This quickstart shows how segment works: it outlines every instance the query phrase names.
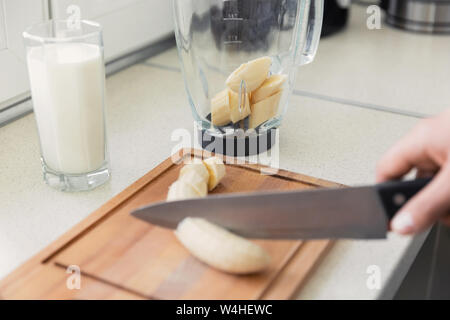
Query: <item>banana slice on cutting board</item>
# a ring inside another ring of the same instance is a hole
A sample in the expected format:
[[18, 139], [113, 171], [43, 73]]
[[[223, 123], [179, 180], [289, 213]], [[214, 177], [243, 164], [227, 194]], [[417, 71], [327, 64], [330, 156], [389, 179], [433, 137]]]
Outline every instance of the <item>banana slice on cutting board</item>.
[[197, 198], [202, 197], [195, 189], [191, 184], [185, 181], [181, 180], [177, 180], [169, 187], [169, 191], [167, 197], [167, 201], [172, 201], [188, 199], [193, 198]]
[[180, 242], [197, 258], [203, 262], [215, 268], [229, 273], [240, 274], [248, 274], [262, 271], [267, 268], [270, 263], [270, 256], [264, 249], [254, 243], [236, 235], [226, 230], [203, 219], [197, 218], [185, 218], [178, 226], [175, 233]]
[[184, 181], [191, 185], [194, 189], [199, 195], [199, 196], [203, 197], [207, 196], [208, 192], [207, 180], [206, 180], [197, 172], [193, 170], [190, 170], [178, 178], [180, 179], [178, 180]]
[[182, 167], [180, 171], [178, 180], [171, 185], [166, 200], [171, 201], [202, 197], [206, 197], [209, 191], [214, 189], [225, 175], [226, 171], [223, 161], [217, 157], [211, 157], [203, 161], [195, 158], [189, 163]]
[[209, 191], [213, 190], [219, 183], [221, 179], [225, 176], [226, 172], [226, 170], [225, 166], [223, 162], [220, 158], [216, 157], [212, 157], [207, 159], [203, 160], [203, 162], [207, 169], [209, 173], [208, 187]]
[[261, 86], [252, 93], [251, 101], [253, 105], [254, 104], [259, 102], [267, 98], [280, 91], [285, 82], [286, 82], [287, 76], [282, 74], [276, 74], [278, 75], [273, 75], [266, 79]]
[[278, 108], [282, 94], [282, 91], [281, 91], [261, 101], [256, 103], [251, 106], [251, 114], [249, 120], [249, 128], [255, 128], [259, 126], [259, 125], [276, 116]]
[[207, 183], [209, 179], [210, 175], [208, 170], [206, 166], [203, 162], [202, 160], [195, 158], [182, 167], [179, 174], [179, 178], [191, 171], [194, 171]]
[[267, 57], [262, 57], [243, 64], [230, 75], [226, 81], [226, 85], [232, 90], [237, 93], [238, 93], [241, 86], [241, 82], [244, 81], [246, 86], [246, 91], [251, 92], [258, 88], [265, 81], [267, 77], [272, 63], [271, 58]]

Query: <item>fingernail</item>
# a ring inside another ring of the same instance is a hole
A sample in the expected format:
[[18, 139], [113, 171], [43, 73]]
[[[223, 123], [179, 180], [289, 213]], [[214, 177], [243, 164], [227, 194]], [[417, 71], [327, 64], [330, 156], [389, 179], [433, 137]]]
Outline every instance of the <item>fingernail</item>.
[[409, 233], [413, 231], [414, 229], [414, 223], [412, 217], [412, 215], [408, 212], [401, 212], [396, 215], [392, 222], [392, 227], [393, 231], [400, 233]]

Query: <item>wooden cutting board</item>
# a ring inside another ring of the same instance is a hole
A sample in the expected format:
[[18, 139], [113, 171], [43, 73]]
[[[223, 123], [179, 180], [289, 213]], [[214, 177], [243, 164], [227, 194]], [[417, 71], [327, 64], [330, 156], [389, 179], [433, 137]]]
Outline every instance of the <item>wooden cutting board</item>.
[[[209, 267], [196, 259], [178, 242], [172, 231], [148, 224], [131, 216], [130, 212], [136, 208], [152, 202], [164, 200], [169, 186], [176, 180], [183, 161], [187, 158], [206, 156], [197, 150], [181, 150], [178, 154], [168, 159], [100, 208], [62, 237], [0, 282], [0, 298], [13, 299], [290, 299], [299, 290], [332, 243], [328, 240], [316, 241], [255, 241], [266, 249], [272, 257], [272, 264], [266, 272], [257, 275], [237, 276], [226, 274]], [[236, 164], [235, 158], [223, 158], [227, 164], [227, 175], [213, 193], [247, 192], [252, 191], [306, 189], [341, 186], [335, 183], [281, 170], [274, 175], [261, 174], [268, 168], [252, 164]], [[65, 283], [72, 274], [66, 273], [67, 266], [79, 266], [81, 273], [81, 288], [70, 290]]]

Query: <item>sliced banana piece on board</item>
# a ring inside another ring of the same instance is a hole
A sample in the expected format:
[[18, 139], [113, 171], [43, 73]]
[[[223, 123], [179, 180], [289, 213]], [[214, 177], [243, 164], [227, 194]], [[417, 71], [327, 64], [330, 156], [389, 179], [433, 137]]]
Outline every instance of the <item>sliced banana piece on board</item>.
[[201, 196], [190, 183], [188, 183], [185, 181], [181, 180], [177, 180], [169, 187], [169, 191], [167, 197], [167, 201], [184, 200], [184, 199], [197, 198], [201, 197]]
[[185, 218], [178, 226], [175, 233], [180, 242], [191, 252], [191, 254], [203, 262], [219, 270], [230, 273], [237, 274], [248, 274], [262, 271], [268, 267], [270, 263], [270, 256], [263, 248], [218, 226], [200, 218]]
[[255, 128], [259, 126], [259, 125], [276, 116], [282, 94], [282, 91], [281, 91], [259, 102], [252, 105], [251, 108], [251, 114], [249, 120], [249, 128]]
[[266, 79], [263, 83], [259, 88], [252, 92], [252, 99], [251, 97], [252, 104], [254, 104], [263, 100], [271, 96], [281, 90], [285, 82], [286, 82], [287, 76], [282, 74], [276, 74], [278, 75], [273, 75]]
[[239, 94], [231, 90], [229, 90], [230, 112], [230, 117], [232, 122], [235, 123], [239, 122], [241, 120], [246, 118], [251, 112], [249, 95], [248, 94], [242, 95], [241, 102], [241, 107], [240, 109], [239, 102]]
[[209, 173], [208, 187], [209, 191], [213, 190], [219, 183], [221, 179], [225, 176], [226, 172], [226, 168], [221, 158], [216, 157], [212, 157], [204, 160], [203, 161]]
[[179, 180], [185, 181], [187, 183], [191, 185], [198, 194], [199, 196], [203, 197], [207, 196], [208, 192], [207, 180], [204, 179], [197, 171], [193, 170], [189, 170], [179, 177]]
[[179, 178], [180, 178], [184, 175], [190, 171], [194, 171], [207, 183], [209, 180], [210, 175], [208, 170], [206, 166], [201, 159], [193, 158], [190, 162], [184, 165], [181, 169], [179, 174]]
[[238, 68], [230, 75], [226, 81], [226, 85], [232, 90], [237, 93], [238, 93], [241, 86], [241, 82], [244, 81], [246, 86], [246, 91], [251, 92], [258, 88], [266, 79], [268, 75], [272, 62], [270, 57], [262, 57], [243, 64]]
[[211, 101], [211, 120], [214, 125], [219, 126], [223, 126], [231, 122], [230, 108], [230, 104], [229, 89], [227, 88], [216, 95]]

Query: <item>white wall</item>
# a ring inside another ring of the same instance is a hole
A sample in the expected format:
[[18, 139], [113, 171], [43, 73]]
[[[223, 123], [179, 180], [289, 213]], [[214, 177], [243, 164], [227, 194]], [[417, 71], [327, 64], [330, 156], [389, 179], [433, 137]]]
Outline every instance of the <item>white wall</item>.
[[0, 97], [0, 109], [3, 102], [10, 100], [20, 95], [26, 94], [29, 90], [22, 33], [28, 26], [42, 21], [48, 18], [47, 0], [0, 0]]
[[29, 88], [22, 34], [26, 27], [49, 18], [65, 19], [68, 17], [67, 10], [68, 5], [78, 5], [81, 10], [81, 18], [95, 20], [104, 26], [105, 57], [108, 61], [147, 45], [173, 33], [172, 6], [172, 0], [0, 0], [0, 109], [6, 107], [9, 102], [28, 94]]
[[4, 13], [3, 11], [4, 11], [2, 3], [0, 3], [0, 51], [5, 49], [7, 48], [6, 37], [6, 29]]
[[172, 8], [172, 0], [52, 0], [52, 17], [64, 19], [68, 16], [66, 10], [69, 5], [78, 5], [81, 10], [81, 18], [94, 20], [103, 25], [104, 30], [105, 54], [107, 61], [146, 45], [172, 33], [173, 31]]

